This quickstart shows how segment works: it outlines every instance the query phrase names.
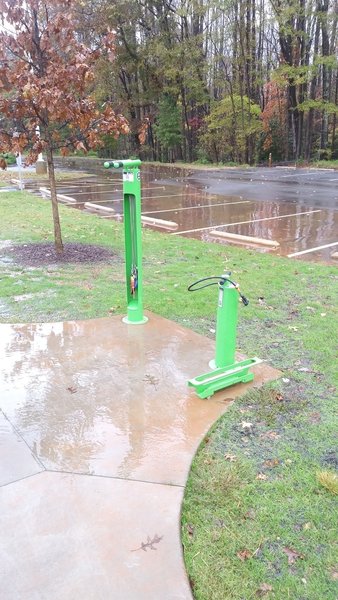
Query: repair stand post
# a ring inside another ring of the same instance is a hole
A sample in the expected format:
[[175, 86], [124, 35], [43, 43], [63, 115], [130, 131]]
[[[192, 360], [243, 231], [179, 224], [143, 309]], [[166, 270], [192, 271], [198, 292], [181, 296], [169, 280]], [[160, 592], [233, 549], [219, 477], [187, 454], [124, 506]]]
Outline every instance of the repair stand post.
[[125, 245], [125, 258], [127, 301], [127, 316], [123, 318], [124, 322], [130, 324], [143, 324], [149, 320], [143, 314], [142, 241], [141, 212], [141, 180], [139, 167], [142, 161], [137, 160], [109, 161], [104, 163], [104, 168], [123, 168], [123, 202]]

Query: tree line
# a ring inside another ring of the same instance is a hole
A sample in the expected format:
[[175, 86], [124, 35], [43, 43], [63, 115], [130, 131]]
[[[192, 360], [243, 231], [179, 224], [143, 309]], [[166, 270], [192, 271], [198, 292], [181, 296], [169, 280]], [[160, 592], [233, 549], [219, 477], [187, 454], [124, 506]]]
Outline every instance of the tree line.
[[[99, 101], [110, 99], [128, 119], [132, 131], [127, 140], [120, 140], [120, 151], [152, 160], [173, 161], [177, 160], [251, 163], [266, 160], [270, 152], [274, 160], [286, 160], [338, 158], [337, 123], [338, 80], [337, 75], [337, 36], [338, 0], [93, 0], [82, 3], [83, 35], [88, 41], [98, 35], [103, 23], [115, 32], [115, 61], [109, 64], [103, 61], [97, 74], [97, 97]], [[114, 143], [109, 151], [117, 152]]]

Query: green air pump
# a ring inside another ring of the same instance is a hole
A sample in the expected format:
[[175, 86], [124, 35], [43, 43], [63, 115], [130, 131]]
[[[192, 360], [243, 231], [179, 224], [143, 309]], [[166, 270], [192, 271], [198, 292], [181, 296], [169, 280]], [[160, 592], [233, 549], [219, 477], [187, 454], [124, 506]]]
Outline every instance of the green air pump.
[[238, 304], [239, 297], [244, 305], [248, 306], [248, 301], [240, 291], [239, 285], [230, 279], [232, 273], [228, 272], [221, 276], [206, 277], [195, 282], [188, 287], [188, 291], [197, 291], [212, 285], [218, 285], [218, 298], [216, 332], [216, 350], [215, 359], [208, 365], [214, 370], [189, 380], [188, 385], [194, 388], [199, 398], [208, 398], [218, 391], [240, 382], [247, 383], [253, 380], [254, 376], [248, 369], [254, 365], [263, 362], [257, 357], [236, 362], [235, 358], [236, 340], [236, 332], [238, 316]]

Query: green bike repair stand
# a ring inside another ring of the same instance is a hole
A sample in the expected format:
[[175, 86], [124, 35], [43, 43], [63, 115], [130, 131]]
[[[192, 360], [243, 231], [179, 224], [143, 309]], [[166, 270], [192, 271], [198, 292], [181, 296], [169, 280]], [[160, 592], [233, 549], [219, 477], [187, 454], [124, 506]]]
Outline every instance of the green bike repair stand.
[[[240, 382], [245, 383], [252, 381], [254, 377], [253, 373], [249, 372], [250, 367], [261, 362], [257, 357], [236, 362], [235, 358], [236, 340], [236, 333], [238, 314], [239, 294], [245, 306], [249, 302], [239, 291], [239, 286], [229, 279], [230, 273], [226, 273], [220, 277], [210, 277], [200, 280], [188, 287], [189, 291], [196, 291], [210, 285], [218, 284], [218, 300], [216, 330], [216, 350], [215, 359], [208, 364], [214, 370], [189, 380], [188, 385], [195, 388], [197, 395], [201, 398], [206, 398], [211, 396], [215, 392]], [[215, 279], [218, 280], [199, 287], [193, 287], [202, 282]]]
[[123, 318], [124, 322], [130, 324], [142, 324], [147, 322], [148, 318], [143, 315], [142, 242], [141, 213], [141, 180], [139, 167], [142, 161], [137, 160], [108, 161], [103, 164], [105, 168], [123, 169], [123, 202], [125, 245], [125, 257], [127, 300], [127, 316]]

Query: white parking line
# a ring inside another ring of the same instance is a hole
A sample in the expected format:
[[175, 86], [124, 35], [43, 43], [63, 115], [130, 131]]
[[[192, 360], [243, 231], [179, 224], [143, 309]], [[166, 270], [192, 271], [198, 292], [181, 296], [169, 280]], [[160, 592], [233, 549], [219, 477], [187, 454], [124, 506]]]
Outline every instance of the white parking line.
[[199, 205], [197, 206], [185, 207], [160, 210], [142, 212], [142, 214], [151, 214], [169, 212], [174, 212], [188, 210], [204, 208], [207, 208], [219, 206], [223, 206], [240, 204], [249, 203], [253, 201], [238, 201], [236, 202], [223, 203], [215, 204]]
[[176, 232], [170, 235], [180, 235], [188, 233], [191, 233], [224, 227], [227, 227], [239, 225], [251, 223], [258, 222], [273, 220], [291, 217], [301, 215], [308, 215], [321, 212], [321, 210], [317, 209], [319, 210], [307, 211], [301, 212], [278, 216], [276, 217], [268, 217], [259, 219], [255, 219], [246, 221], [231, 223], [223, 224], [215, 226], [215, 225], [207, 227], [200, 228], [182, 231]]
[[75, 184], [68, 183], [67, 181], [57, 182], [56, 186], [69, 187], [73, 187], [88, 186], [92, 187], [93, 186], [97, 187], [102, 186], [108, 186], [123, 185], [123, 182], [112, 180], [110, 180], [106, 183], [99, 183], [95, 181], [85, 182], [79, 182]]
[[[106, 204], [115, 203], [119, 203], [123, 202], [123, 201], [122, 197], [117, 199], [99, 200], [95, 200], [95, 203], [108, 203]], [[141, 199], [143, 200], [161, 198], [169, 198], [176, 197], [176, 195], [172, 195], [174, 196], [155, 196], [145, 197]], [[79, 201], [75, 203], [77, 204], [83, 204], [87, 201], [83, 200], [85, 201]], [[162, 210], [157, 212], [166, 212]], [[148, 211], [152, 213], [157, 211]], [[151, 189], [149, 188], [144, 188], [147, 189]], [[144, 214], [146, 213], [141, 213]]]
[[292, 177], [311, 176], [309, 175], [314, 176], [318, 173], [292, 173], [294, 174], [282, 175], [279, 177], [283, 178]]
[[336, 178], [328, 180], [332, 182], [333, 181], [338, 181], [338, 178]]
[[287, 255], [289, 258], [302, 255], [320, 250], [338, 245], [338, 242], [333, 242], [335, 243], [332, 243], [309, 249]]

